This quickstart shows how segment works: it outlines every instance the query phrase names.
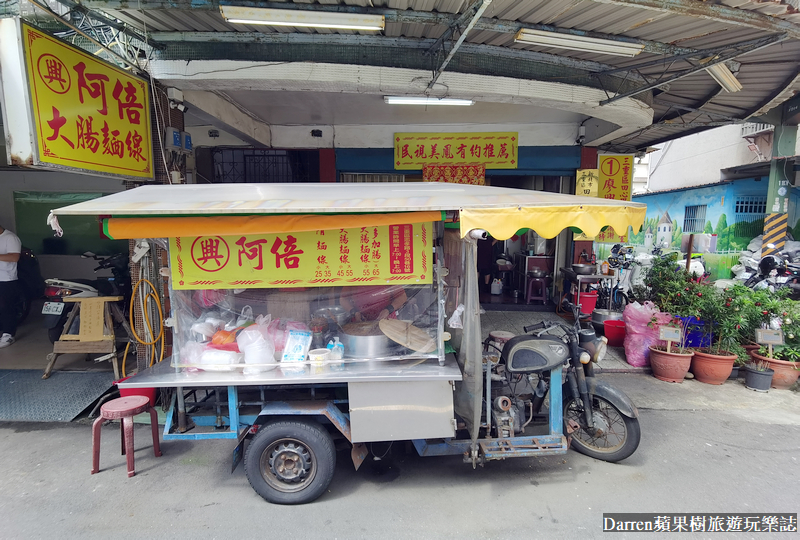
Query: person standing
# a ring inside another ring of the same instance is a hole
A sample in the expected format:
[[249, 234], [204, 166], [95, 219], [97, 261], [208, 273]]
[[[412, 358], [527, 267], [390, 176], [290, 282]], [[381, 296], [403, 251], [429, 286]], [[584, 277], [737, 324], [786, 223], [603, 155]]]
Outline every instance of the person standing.
[[0, 348], [4, 348], [14, 343], [17, 323], [16, 316], [16, 306], [19, 299], [20, 291], [18, 282], [17, 263], [20, 257], [21, 247], [21, 241], [14, 233], [0, 226]]

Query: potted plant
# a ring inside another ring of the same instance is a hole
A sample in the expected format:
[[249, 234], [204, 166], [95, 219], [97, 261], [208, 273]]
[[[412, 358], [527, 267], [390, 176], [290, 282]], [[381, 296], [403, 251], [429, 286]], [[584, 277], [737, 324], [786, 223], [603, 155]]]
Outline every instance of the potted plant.
[[773, 377], [774, 372], [769, 366], [768, 362], [753, 360], [746, 366], [745, 377], [745, 387], [749, 389], [761, 392], [766, 392], [769, 390]]
[[784, 345], [774, 347], [771, 358], [767, 347], [761, 347], [758, 352], [752, 352], [753, 359], [767, 363], [774, 372], [772, 380], [772, 388], [779, 389], [787, 389], [795, 383], [800, 375], [800, 305], [796, 302], [785, 298], [776, 300], [769, 304], [764, 306], [766, 313], [762, 313], [764, 318], [769, 320], [768, 324], [773, 328], [778, 327], [783, 331]]
[[686, 327], [687, 323], [683, 320], [677, 317], [668, 325], [679, 329], [680, 333], [680, 340], [674, 348], [670, 345], [664, 346], [650, 346], [650, 365], [654, 376], [660, 380], [667, 382], [671, 382], [682, 383], [689, 369], [694, 352], [686, 346]]
[[706, 286], [696, 293], [698, 297], [697, 305], [702, 323], [703, 340], [708, 342], [710, 346], [696, 349], [691, 364], [691, 370], [697, 380], [704, 383], [720, 385], [730, 377], [738, 355], [734, 349], [738, 349], [739, 328], [741, 324], [741, 317], [738, 312], [734, 311], [730, 296], [726, 292], [710, 286]]

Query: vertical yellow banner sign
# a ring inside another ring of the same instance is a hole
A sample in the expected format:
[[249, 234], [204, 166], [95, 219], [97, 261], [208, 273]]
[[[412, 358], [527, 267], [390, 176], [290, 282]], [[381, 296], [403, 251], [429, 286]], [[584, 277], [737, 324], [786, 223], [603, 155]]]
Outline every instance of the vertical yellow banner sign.
[[[579, 169], [576, 173], [576, 184], [575, 195], [589, 197], [598, 197], [599, 169]], [[580, 234], [576, 233], [572, 236], [574, 241], [585, 241], [594, 240], [594, 237], [589, 237], [584, 233], [581, 232]]]
[[[607, 154], [598, 156], [599, 164], [599, 185], [598, 196], [601, 198], [630, 201], [631, 199], [633, 174], [634, 174], [633, 155], [615, 155]], [[598, 235], [596, 240], [600, 242], [615, 243], [627, 243], [627, 234], [619, 235], [610, 228]]]
[[577, 170], [575, 195], [590, 197], [597, 197], [598, 193], [599, 173], [598, 169], [580, 169]]

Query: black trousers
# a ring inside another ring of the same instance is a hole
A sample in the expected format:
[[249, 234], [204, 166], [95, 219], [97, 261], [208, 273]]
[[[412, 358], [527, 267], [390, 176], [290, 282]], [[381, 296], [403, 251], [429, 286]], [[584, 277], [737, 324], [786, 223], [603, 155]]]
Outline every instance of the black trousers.
[[17, 304], [19, 300], [21, 292], [18, 281], [0, 281], [0, 335], [7, 333], [13, 336], [15, 335], [17, 324]]

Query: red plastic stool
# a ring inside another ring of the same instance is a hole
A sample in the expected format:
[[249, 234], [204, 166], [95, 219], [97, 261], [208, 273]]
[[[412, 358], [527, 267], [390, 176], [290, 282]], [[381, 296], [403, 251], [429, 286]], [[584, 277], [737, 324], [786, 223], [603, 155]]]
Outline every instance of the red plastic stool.
[[102, 424], [104, 420], [120, 419], [121, 441], [121, 455], [126, 455], [128, 472], [128, 477], [133, 477], [135, 473], [134, 462], [134, 447], [133, 416], [146, 411], [150, 413], [154, 453], [157, 458], [162, 455], [159, 442], [157, 411], [150, 405], [149, 398], [144, 396], [129, 396], [115, 399], [102, 405], [100, 417], [95, 420], [92, 427], [92, 446], [93, 464], [91, 474], [99, 473], [100, 437]]

